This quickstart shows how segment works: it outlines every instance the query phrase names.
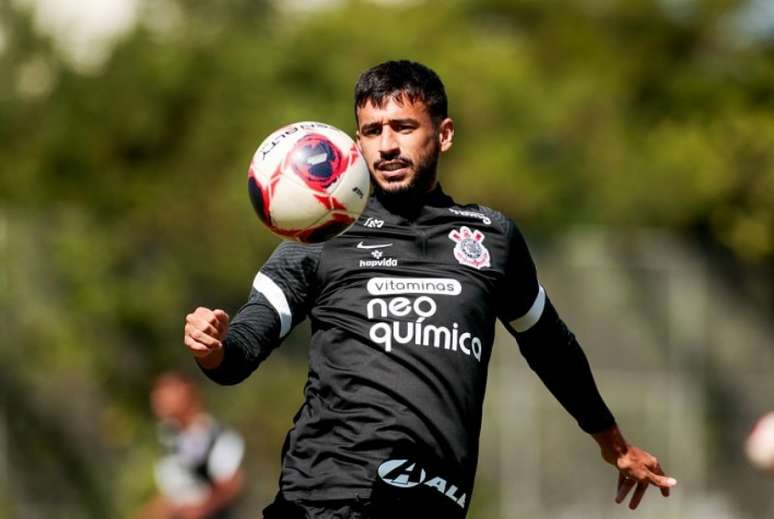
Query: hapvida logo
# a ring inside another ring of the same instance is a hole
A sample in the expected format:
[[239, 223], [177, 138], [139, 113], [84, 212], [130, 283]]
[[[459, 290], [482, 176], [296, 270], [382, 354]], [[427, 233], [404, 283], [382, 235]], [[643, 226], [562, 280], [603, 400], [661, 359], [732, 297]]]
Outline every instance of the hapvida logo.
[[359, 260], [359, 267], [364, 268], [389, 267], [398, 267], [398, 260], [395, 258], [387, 258], [381, 257], [383, 258], [371, 260], [363, 259]]
[[393, 243], [364, 244], [361, 240], [356, 246], [356, 248], [361, 249], [370, 250], [370, 255], [375, 259], [359, 259], [359, 267], [364, 268], [393, 267], [398, 267], [398, 261], [396, 258], [384, 257], [384, 252], [382, 249], [393, 246]]

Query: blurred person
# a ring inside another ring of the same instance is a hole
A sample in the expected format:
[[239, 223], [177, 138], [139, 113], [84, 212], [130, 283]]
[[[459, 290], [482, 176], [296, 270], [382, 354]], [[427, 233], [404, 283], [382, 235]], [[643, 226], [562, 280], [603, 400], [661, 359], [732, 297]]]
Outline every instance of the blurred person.
[[[622, 502], [633, 489], [629, 507], [635, 509], [651, 484], [666, 496], [677, 481], [665, 475], [656, 458], [626, 441], [597, 389], [587, 360], [578, 342], [559, 317], [539, 280], [529, 250], [518, 228], [503, 214], [480, 205], [460, 205], [443, 192], [436, 176], [440, 155], [452, 146], [455, 122], [448, 116], [445, 89], [437, 74], [423, 65], [407, 61], [388, 61], [363, 72], [355, 86], [356, 139], [372, 175], [373, 193], [358, 223], [343, 235], [317, 245], [282, 242], [255, 276], [248, 300], [232, 321], [224, 310], [199, 307], [186, 317], [184, 341], [205, 374], [220, 384], [235, 384], [248, 377], [294, 327], [309, 316], [312, 330], [305, 400], [285, 440], [278, 496], [264, 511], [264, 518], [294, 518], [465, 517], [473, 490], [485, 388], [496, 317], [517, 340], [522, 355], [555, 397], [599, 445], [603, 459], [618, 470], [616, 502]], [[370, 261], [371, 256], [390, 258], [390, 262]]]
[[161, 375], [155, 380], [151, 393], [151, 409], [159, 421], [159, 436], [164, 453], [156, 464], [154, 472], [159, 494], [138, 513], [137, 519], [226, 519], [232, 517], [231, 511], [242, 489], [243, 475], [240, 467], [244, 451], [244, 442], [239, 434], [224, 427], [204, 410], [199, 392], [192, 379], [180, 372], [168, 372]]

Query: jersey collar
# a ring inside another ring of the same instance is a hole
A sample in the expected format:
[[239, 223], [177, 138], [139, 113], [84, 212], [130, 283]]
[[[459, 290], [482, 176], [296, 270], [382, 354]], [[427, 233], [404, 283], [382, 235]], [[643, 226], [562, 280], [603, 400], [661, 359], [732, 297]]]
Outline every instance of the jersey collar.
[[455, 204], [452, 199], [443, 190], [439, 182], [434, 189], [427, 193], [416, 196], [395, 197], [387, 196], [375, 190], [371, 198], [374, 205], [387, 212], [411, 221], [415, 220], [421, 216], [425, 208], [432, 207], [449, 207]]

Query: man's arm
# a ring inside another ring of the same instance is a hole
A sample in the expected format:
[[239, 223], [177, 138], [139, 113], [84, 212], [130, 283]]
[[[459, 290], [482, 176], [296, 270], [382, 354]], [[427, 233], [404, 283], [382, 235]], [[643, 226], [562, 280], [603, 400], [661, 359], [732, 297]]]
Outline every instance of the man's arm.
[[590, 434], [606, 430], [615, 424], [615, 420], [602, 398], [595, 383], [587, 357], [575, 337], [560, 318], [543, 289], [539, 287], [536, 298], [542, 309], [539, 315], [532, 316], [531, 320], [518, 319], [504, 323], [507, 328], [517, 340], [520, 351], [532, 369], [558, 401], [577, 421], [582, 430]]
[[220, 384], [235, 384], [247, 377], [281, 342], [294, 326], [304, 319], [317, 290], [316, 272], [323, 245], [304, 245], [286, 241], [279, 246], [255, 277], [248, 302], [242, 307], [232, 322], [224, 310], [200, 307], [186, 316], [184, 342], [206, 375]]
[[232, 476], [226, 480], [215, 482], [211, 485], [209, 494], [203, 502], [192, 505], [171, 505], [168, 517], [172, 519], [206, 519], [212, 517], [216, 514], [232, 504], [238, 497], [242, 488], [244, 476], [242, 472], [238, 471]]
[[666, 477], [656, 458], [650, 454], [626, 442], [598, 390], [585, 354], [574, 336], [567, 328], [559, 317], [550, 301], [546, 296], [542, 313], [534, 324], [520, 332], [515, 330], [512, 322], [506, 325], [517, 339], [520, 350], [530, 366], [538, 375], [549, 390], [566, 410], [577, 420], [580, 427], [595, 439], [600, 447], [603, 459], [617, 468], [619, 472], [616, 502], [621, 504], [632, 489], [636, 487], [629, 504], [630, 509], [636, 509], [650, 484], [657, 486], [665, 497], [669, 496], [669, 488], [676, 484], [676, 480]]
[[577, 340], [561, 319], [538, 281], [535, 267], [525, 242], [518, 229], [513, 226], [510, 239], [509, 264], [500, 304], [500, 319], [517, 341], [522, 354], [544, 384], [560, 403], [577, 421], [582, 430], [592, 435], [601, 448], [603, 458], [619, 470], [618, 492], [615, 501], [621, 503], [632, 488], [637, 487], [628, 506], [633, 509], [637, 507], [650, 483], [660, 487], [663, 495], [668, 496], [670, 487], [676, 485], [676, 480], [665, 476], [655, 457], [625, 441], [598, 390], [586, 356]]

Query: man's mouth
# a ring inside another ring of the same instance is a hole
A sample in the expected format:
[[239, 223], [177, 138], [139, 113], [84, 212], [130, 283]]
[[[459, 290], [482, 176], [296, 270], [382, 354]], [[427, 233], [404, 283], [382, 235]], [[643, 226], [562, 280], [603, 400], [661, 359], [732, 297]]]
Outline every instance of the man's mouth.
[[385, 179], [395, 178], [400, 177], [405, 175], [410, 163], [403, 161], [387, 161], [378, 163], [375, 168]]
[[386, 162], [381, 162], [377, 164], [376, 169], [387, 171], [394, 171], [408, 167], [410, 163], [403, 161], [384, 161]]

